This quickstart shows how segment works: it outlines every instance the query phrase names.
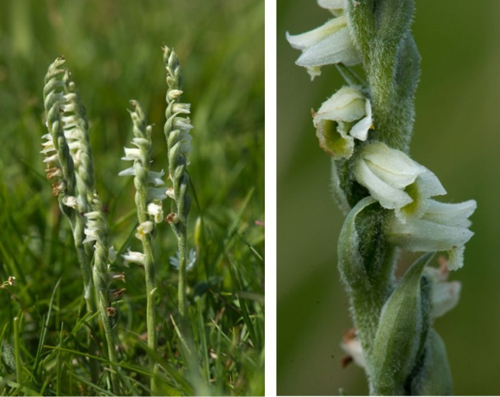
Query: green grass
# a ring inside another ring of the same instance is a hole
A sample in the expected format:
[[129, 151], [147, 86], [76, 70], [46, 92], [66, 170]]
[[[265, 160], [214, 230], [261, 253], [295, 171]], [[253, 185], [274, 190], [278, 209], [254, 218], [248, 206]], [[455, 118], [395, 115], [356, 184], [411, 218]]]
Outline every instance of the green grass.
[[[109, 395], [109, 371], [103, 330], [96, 327], [97, 313], [86, 313], [81, 276], [67, 219], [61, 214], [43, 170], [40, 136], [45, 134], [42, 94], [43, 78], [51, 61], [63, 54], [86, 109], [95, 164], [97, 189], [108, 210], [112, 244], [120, 251], [140, 248], [134, 237], [136, 222], [133, 184], [130, 178], [118, 178], [117, 173], [128, 165], [119, 159], [132, 137], [128, 100], [139, 99], [154, 127], [153, 169], [167, 169], [166, 146], [163, 131], [166, 86], [161, 44], [174, 47], [180, 59], [184, 81], [184, 101], [192, 103], [193, 145], [189, 169], [193, 202], [190, 218], [189, 245], [193, 249], [195, 219], [202, 218], [198, 262], [188, 274], [188, 321], [183, 325], [177, 311], [177, 274], [168, 261], [176, 252], [176, 240], [168, 224], [161, 224], [153, 247], [157, 263], [158, 352], [149, 351], [145, 340], [146, 306], [144, 271], [137, 266], [116, 269], [126, 273], [125, 295], [117, 302], [118, 363], [122, 395], [149, 395], [148, 357], [152, 355], [162, 368], [157, 375], [162, 394], [262, 395], [264, 391], [264, 229], [254, 221], [264, 220], [264, 2], [251, 0], [235, 1], [227, 0], [198, 2], [154, 1], [135, 2], [93, 1], [78, 2], [13, 0], [0, 3], [0, 251], [0, 282], [15, 275], [17, 284], [0, 289], [0, 344], [2, 351], [0, 366], [0, 394], [5, 395]], [[94, 347], [89, 349], [89, 329]]]

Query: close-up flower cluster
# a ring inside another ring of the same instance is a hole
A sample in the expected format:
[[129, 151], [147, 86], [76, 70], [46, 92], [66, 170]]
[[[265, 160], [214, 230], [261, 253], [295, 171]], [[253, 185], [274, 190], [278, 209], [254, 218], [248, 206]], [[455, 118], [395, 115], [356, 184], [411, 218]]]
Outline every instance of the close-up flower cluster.
[[[291, 46], [302, 51], [295, 64], [305, 68], [312, 78], [319, 76], [321, 67], [334, 64], [347, 84], [332, 94], [313, 114], [313, 122], [320, 147], [331, 157], [333, 193], [342, 210], [347, 214], [338, 242], [338, 267], [350, 301], [352, 318], [355, 328], [341, 344], [350, 358], [364, 367], [372, 394], [448, 394], [453, 389], [443, 342], [433, 327], [433, 320], [457, 305], [460, 292], [460, 282], [446, 282], [448, 271], [463, 268], [465, 245], [473, 235], [469, 218], [477, 207], [475, 199], [459, 203], [444, 203], [434, 198], [447, 193], [437, 176], [408, 155], [414, 120], [414, 96], [419, 77], [420, 58], [410, 31], [414, 10], [413, 1], [394, 2], [346, 1], [318, 1], [318, 5], [329, 10], [334, 17], [320, 27], [299, 35], [285, 35]], [[401, 251], [425, 253], [397, 280], [398, 258]], [[435, 252], [446, 251], [447, 259], [442, 258], [441, 270], [428, 266]], [[440, 380], [430, 374], [438, 361], [444, 370]], [[362, 78], [359, 69], [352, 67], [362, 64]]]

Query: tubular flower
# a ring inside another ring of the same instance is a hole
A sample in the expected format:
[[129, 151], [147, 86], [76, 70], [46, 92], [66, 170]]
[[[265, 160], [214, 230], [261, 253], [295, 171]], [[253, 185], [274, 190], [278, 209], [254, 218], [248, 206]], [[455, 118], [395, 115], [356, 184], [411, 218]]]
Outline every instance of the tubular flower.
[[359, 183], [367, 188], [372, 196], [379, 201], [382, 206], [387, 209], [395, 209], [395, 216], [404, 224], [409, 216], [421, 217], [427, 207], [429, 197], [446, 194], [445, 190], [438, 179], [431, 171], [412, 160], [409, 156], [399, 150], [393, 149], [379, 142], [362, 147], [354, 165], [354, 176]]
[[[317, 28], [302, 34], [296, 35], [291, 35], [287, 32], [286, 37], [292, 47], [302, 51], [302, 55], [297, 59], [296, 64], [306, 68], [312, 79], [321, 74], [320, 67], [325, 65], [341, 63], [349, 66], [357, 64], [361, 62], [361, 56], [355, 48], [347, 25], [348, 21], [345, 15], [340, 15]], [[339, 6], [344, 7], [346, 3], [342, 1], [326, 0], [319, 0], [319, 5], [330, 10], [335, 16], [343, 11]]]
[[403, 223], [393, 214], [389, 216], [385, 224], [385, 236], [390, 243], [411, 251], [447, 251], [449, 255], [447, 267], [451, 270], [457, 270], [463, 266], [464, 245], [474, 234], [469, 228], [471, 223], [468, 219], [476, 209], [477, 205], [475, 200], [471, 200], [457, 204], [442, 203], [429, 199], [424, 213], [420, 218], [414, 217], [408, 218], [407, 222]]
[[152, 216], [154, 219], [156, 223], [164, 222], [163, 221], [164, 216], [163, 209], [160, 202], [160, 205], [153, 202], [148, 204], [147, 210], [148, 214]]
[[370, 101], [365, 96], [359, 89], [352, 87], [345, 86], [336, 92], [333, 96], [323, 103], [318, 112], [313, 115], [313, 123], [317, 130], [316, 134], [323, 150], [336, 160], [344, 158], [348, 159], [352, 156], [354, 149], [354, 138], [364, 142], [367, 139], [368, 131], [373, 128], [372, 123], [372, 113]]
[[133, 263], [137, 264], [144, 265], [144, 254], [140, 252], [132, 251], [128, 250], [126, 254], [122, 255], [122, 257], [124, 260], [127, 267], [129, 263]]
[[145, 237], [145, 235], [149, 234], [153, 231], [154, 227], [154, 226], [153, 222], [149, 221], [148, 221], [141, 223], [137, 228], [137, 232], [134, 236], [140, 240], [143, 240]]

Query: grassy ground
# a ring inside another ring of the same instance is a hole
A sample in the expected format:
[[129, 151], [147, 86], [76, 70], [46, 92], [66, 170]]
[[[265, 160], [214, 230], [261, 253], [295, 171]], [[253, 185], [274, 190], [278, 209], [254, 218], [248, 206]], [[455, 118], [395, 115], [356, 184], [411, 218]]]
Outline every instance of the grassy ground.
[[[163, 129], [166, 87], [161, 44], [174, 47], [180, 59], [184, 81], [184, 101], [192, 103], [193, 149], [189, 171], [192, 178], [194, 203], [190, 217], [193, 227], [197, 218], [203, 218], [197, 265], [188, 275], [189, 322], [180, 329], [176, 303], [177, 272], [168, 264], [177, 247], [175, 238], [168, 224], [160, 225], [154, 248], [157, 259], [159, 351], [155, 357], [162, 367], [158, 378], [163, 395], [195, 394], [260, 395], [264, 393], [264, 228], [259, 221], [264, 221], [264, 2], [220, 0], [196, 2], [164, 1], [123, 2], [90, 0], [81, 2], [12, 0], [0, 2], [0, 263], [0, 282], [14, 275], [18, 283], [0, 290], [0, 344], [3, 352], [0, 367], [0, 394], [5, 395], [108, 395], [108, 374], [103, 333], [85, 311], [82, 281], [68, 223], [61, 214], [43, 170], [40, 138], [46, 131], [43, 122], [42, 86], [47, 66], [62, 53], [87, 110], [95, 162], [97, 190], [108, 209], [113, 245], [120, 250], [139, 248], [133, 236], [136, 224], [133, 182], [128, 178], [117, 178], [118, 172], [129, 165], [119, 159], [132, 137], [130, 118], [126, 110], [130, 99], [140, 100], [154, 128], [154, 169], [167, 168]], [[144, 273], [140, 267], [120, 268], [126, 274], [125, 294], [117, 303], [118, 314], [115, 328], [120, 340], [117, 346], [121, 381], [121, 394], [149, 395], [148, 351], [145, 347], [145, 296]], [[88, 339], [89, 332], [96, 348], [91, 357]], [[188, 245], [194, 247], [192, 226]]]

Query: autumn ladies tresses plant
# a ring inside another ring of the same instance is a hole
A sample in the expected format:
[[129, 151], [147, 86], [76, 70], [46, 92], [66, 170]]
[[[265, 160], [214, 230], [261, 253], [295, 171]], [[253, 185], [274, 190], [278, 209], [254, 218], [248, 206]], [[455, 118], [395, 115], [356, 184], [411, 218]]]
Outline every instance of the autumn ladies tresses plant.
[[172, 187], [167, 191], [167, 195], [172, 199], [172, 212], [167, 216], [167, 220], [170, 224], [178, 240], [178, 270], [179, 274], [178, 297], [179, 312], [183, 318], [186, 314], [186, 281], [187, 259], [187, 223], [190, 206], [189, 185], [189, 175], [187, 171], [187, 156], [191, 149], [191, 138], [190, 131], [193, 127], [190, 123], [190, 119], [186, 116], [190, 114], [190, 104], [179, 102], [182, 94], [181, 85], [180, 65], [177, 56], [173, 50], [164, 45], [163, 50], [163, 57], [167, 74], [166, 80], [168, 87], [166, 95], [167, 108], [165, 114], [166, 119], [164, 130], [168, 146], [169, 178], [172, 182]]
[[[162, 179], [164, 171], [156, 172], [150, 170], [152, 146], [151, 134], [153, 126], [147, 126], [145, 114], [137, 101], [130, 101], [135, 110], [130, 112], [133, 124], [134, 137], [132, 141], [133, 148], [125, 148], [125, 157], [121, 160], [133, 161], [133, 166], [120, 172], [119, 176], [133, 175], [136, 191], [135, 200], [139, 225], [135, 237], [141, 241], [143, 252], [133, 252], [129, 250], [123, 257], [124, 261], [144, 265], [146, 286], [147, 304], [147, 324], [148, 346], [155, 353], [157, 348], [155, 293], [156, 289], [155, 270], [155, 262], [151, 245], [155, 232], [155, 223], [163, 222], [162, 200], [166, 199], [166, 189], [154, 187], [165, 184]], [[151, 382], [152, 392], [157, 392], [153, 376]], [[154, 372], [155, 360], [151, 357], [150, 367]]]
[[[414, 117], [414, 96], [419, 77], [420, 58], [410, 30], [414, 12], [414, 0], [318, 0], [318, 4], [332, 13], [335, 17], [321, 27], [300, 35], [287, 35], [290, 45], [303, 51], [296, 63], [306, 69], [312, 78], [320, 75], [320, 67], [334, 63], [348, 84], [332, 95], [312, 117], [321, 147], [332, 157], [332, 177], [334, 194], [340, 206], [347, 214], [338, 242], [339, 269], [351, 303], [351, 311], [356, 330], [345, 335], [342, 346], [354, 360], [365, 369], [372, 395], [433, 395], [452, 394], [452, 382], [443, 341], [432, 327], [433, 320], [457, 305], [460, 289], [460, 283], [446, 281], [449, 271], [463, 267], [465, 243], [472, 237], [469, 218], [477, 207], [474, 200], [456, 204], [437, 202], [433, 197], [445, 195], [446, 191], [435, 174], [408, 156]], [[394, 277], [397, 255], [400, 249], [427, 253], [417, 260], [398, 283]], [[449, 259], [442, 261], [440, 269], [426, 267], [436, 251], [446, 251]], [[362, 62], [366, 77], [366, 83], [348, 67]]]
[[[112, 307], [108, 288], [109, 282], [108, 263], [114, 260], [115, 252], [109, 242], [109, 227], [102, 209], [102, 205], [94, 187], [93, 164], [87, 129], [88, 124], [85, 118], [85, 110], [74, 90], [74, 83], [69, 81], [69, 72], [62, 67], [65, 61], [63, 57], [59, 57], [50, 65], [45, 78], [44, 99], [47, 126], [49, 133], [43, 136], [42, 153], [46, 156], [43, 162], [47, 164], [47, 179], [54, 179], [53, 192], [58, 197], [61, 210], [69, 220], [73, 232], [74, 242], [83, 275], [86, 301], [88, 310], [93, 311], [94, 290], [96, 295], [107, 344], [108, 357], [111, 364], [116, 362], [115, 337], [110, 318], [115, 316], [115, 309]], [[117, 368], [114, 368], [111, 375], [112, 391], [118, 391]]]

